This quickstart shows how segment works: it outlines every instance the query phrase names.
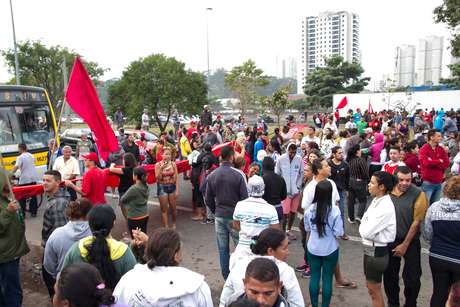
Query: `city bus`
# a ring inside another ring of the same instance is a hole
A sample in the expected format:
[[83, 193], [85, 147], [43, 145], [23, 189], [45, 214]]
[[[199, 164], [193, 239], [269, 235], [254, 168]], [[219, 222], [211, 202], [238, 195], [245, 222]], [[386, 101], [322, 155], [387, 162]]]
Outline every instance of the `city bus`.
[[0, 151], [2, 154], [4, 167], [8, 170], [12, 169], [19, 154], [18, 149], [18, 144], [22, 143], [26, 144], [29, 152], [34, 155], [36, 168], [41, 176], [46, 169], [47, 165], [48, 143], [50, 139], [56, 139], [56, 146], [59, 146], [59, 137], [57, 130], [56, 119], [50, 99], [45, 89], [37, 87], [27, 86], [5, 85], [0, 85]]

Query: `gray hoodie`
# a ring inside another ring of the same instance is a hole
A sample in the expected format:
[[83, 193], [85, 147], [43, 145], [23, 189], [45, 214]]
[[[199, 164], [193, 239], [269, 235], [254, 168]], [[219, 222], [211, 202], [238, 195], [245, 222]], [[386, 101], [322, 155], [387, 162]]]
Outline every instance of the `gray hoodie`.
[[56, 278], [57, 274], [61, 271], [64, 260], [67, 252], [73, 244], [81, 239], [92, 235], [92, 234], [87, 221], [69, 221], [67, 224], [54, 230], [48, 239], [46, 244], [44, 256], [44, 263], [43, 265], [47, 272]]

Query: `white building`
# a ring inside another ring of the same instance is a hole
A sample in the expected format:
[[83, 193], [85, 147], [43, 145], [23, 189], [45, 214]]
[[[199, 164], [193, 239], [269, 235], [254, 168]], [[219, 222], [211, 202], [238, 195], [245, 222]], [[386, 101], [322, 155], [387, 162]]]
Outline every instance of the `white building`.
[[411, 45], [402, 45], [397, 47], [396, 46], [395, 63], [394, 80], [396, 86], [415, 86], [415, 61], [416, 51], [415, 46]]
[[437, 36], [430, 36], [419, 40], [419, 44], [417, 58], [417, 85], [438, 85], [440, 80], [442, 76], [442, 66], [443, 44], [443, 37]]
[[337, 12], [323, 12], [316, 16], [308, 16], [302, 20], [301, 31], [301, 53], [298, 74], [298, 92], [302, 94], [306, 76], [317, 67], [322, 67], [325, 63], [324, 59], [335, 55], [339, 55], [343, 57], [345, 61], [351, 62], [353, 61], [360, 62], [359, 35], [359, 19], [358, 15], [350, 12], [342, 11]]

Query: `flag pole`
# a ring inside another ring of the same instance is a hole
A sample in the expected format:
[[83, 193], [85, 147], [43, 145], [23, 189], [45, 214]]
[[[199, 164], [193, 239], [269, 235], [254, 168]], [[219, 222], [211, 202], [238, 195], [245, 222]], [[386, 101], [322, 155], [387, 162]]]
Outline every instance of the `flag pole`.
[[[61, 107], [59, 115], [58, 123], [57, 128], [57, 132], [55, 136], [55, 140], [52, 150], [53, 148], [53, 153], [56, 148], [57, 144], [57, 140], [58, 138], [57, 134], [59, 134], [62, 122], [62, 116], [64, 115], [64, 111], [66, 104], [66, 102], [65, 97], [68, 84], [67, 73], [66, 63], [65, 56], [63, 57], [62, 68], [64, 85], [63, 90], [64, 93]], [[49, 163], [48, 168], [49, 171], [52, 167], [51, 163]]]

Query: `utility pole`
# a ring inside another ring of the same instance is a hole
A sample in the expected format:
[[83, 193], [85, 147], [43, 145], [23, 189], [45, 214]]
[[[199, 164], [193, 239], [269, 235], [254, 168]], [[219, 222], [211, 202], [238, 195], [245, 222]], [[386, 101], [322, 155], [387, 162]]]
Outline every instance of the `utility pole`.
[[20, 85], [19, 66], [19, 61], [18, 56], [16, 39], [15, 28], [13, 13], [12, 0], [10, 0], [10, 8], [12, 24], [13, 35], [14, 45], [15, 64], [16, 85]]
[[210, 74], [209, 49], [209, 16], [208, 12], [211, 12], [213, 9], [211, 7], [207, 7], [209, 8], [206, 8], [206, 36], [207, 54], [207, 79], [208, 93], [208, 102], [210, 99]]

